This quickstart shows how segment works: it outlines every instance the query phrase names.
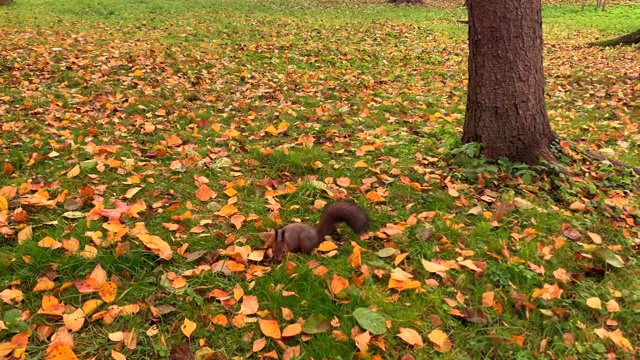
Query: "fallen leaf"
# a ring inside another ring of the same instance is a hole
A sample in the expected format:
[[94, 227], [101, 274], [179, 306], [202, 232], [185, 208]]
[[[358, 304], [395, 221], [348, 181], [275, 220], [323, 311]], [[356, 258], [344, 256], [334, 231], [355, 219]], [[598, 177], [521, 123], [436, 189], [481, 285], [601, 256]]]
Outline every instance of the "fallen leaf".
[[187, 318], [185, 318], [180, 328], [183, 334], [189, 338], [195, 329], [196, 329], [197, 325], [196, 323], [192, 321]]
[[268, 320], [258, 319], [260, 329], [264, 335], [271, 338], [276, 339], [276, 340], [281, 338], [281, 332], [278, 324], [276, 320]]

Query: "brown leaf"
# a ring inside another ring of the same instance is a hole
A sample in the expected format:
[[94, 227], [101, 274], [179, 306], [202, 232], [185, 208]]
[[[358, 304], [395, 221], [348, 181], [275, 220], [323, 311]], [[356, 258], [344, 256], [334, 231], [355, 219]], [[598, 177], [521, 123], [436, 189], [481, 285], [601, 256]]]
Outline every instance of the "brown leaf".
[[170, 360], [194, 360], [195, 356], [191, 350], [190, 346], [187, 344], [181, 344], [175, 346], [171, 348], [170, 353]]

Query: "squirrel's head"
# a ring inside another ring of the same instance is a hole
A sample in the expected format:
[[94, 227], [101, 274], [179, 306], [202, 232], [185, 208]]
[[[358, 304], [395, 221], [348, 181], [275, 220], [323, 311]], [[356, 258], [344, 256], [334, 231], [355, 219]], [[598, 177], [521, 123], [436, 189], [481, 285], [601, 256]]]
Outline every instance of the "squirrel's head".
[[281, 262], [286, 252], [286, 244], [282, 235], [282, 231], [278, 229], [274, 229], [272, 237], [273, 241], [272, 244], [272, 256], [275, 262]]

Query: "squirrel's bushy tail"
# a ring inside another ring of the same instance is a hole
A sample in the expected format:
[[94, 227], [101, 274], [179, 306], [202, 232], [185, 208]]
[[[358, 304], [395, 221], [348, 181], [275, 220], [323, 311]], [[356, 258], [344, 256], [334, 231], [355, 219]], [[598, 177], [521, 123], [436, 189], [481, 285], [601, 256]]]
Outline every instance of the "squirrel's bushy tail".
[[319, 240], [323, 241], [325, 236], [334, 232], [338, 224], [344, 222], [357, 233], [363, 232], [369, 228], [370, 220], [367, 214], [358, 204], [353, 201], [345, 200], [340, 200], [332, 203], [325, 207], [317, 228], [317, 235]]

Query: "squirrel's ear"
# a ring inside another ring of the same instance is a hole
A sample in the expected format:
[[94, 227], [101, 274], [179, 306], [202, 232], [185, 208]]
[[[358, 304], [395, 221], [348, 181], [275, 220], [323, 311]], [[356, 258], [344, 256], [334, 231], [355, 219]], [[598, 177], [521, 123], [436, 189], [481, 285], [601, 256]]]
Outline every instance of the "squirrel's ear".
[[276, 241], [276, 235], [278, 230], [276, 229], [269, 229], [267, 233], [269, 235], [267, 239], [264, 244], [264, 247], [267, 249], [273, 247], [273, 245]]
[[276, 238], [276, 229], [268, 229], [268, 231], [259, 233], [259, 236], [264, 243], [265, 244], [265, 248], [269, 248], [272, 247], [275, 242]]

